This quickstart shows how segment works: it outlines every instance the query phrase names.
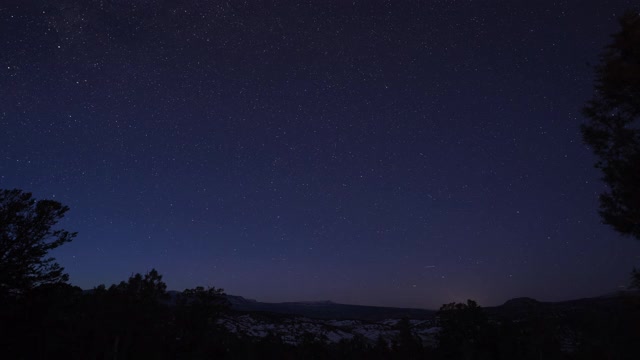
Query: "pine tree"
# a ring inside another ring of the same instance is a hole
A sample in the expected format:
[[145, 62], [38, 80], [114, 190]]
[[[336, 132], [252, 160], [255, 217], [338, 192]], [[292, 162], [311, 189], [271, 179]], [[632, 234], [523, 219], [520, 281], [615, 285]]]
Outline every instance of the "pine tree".
[[31, 194], [18, 189], [11, 190], [0, 190], [0, 297], [11, 295], [19, 295], [37, 286], [47, 284], [63, 283], [68, 281], [68, 276], [53, 257], [46, 257], [50, 251], [72, 240], [77, 234], [61, 229], [53, 228], [69, 209], [57, 201], [49, 200], [34, 200]]
[[596, 165], [603, 172], [603, 179], [610, 189], [600, 195], [600, 214], [604, 223], [611, 225], [614, 229], [622, 234], [632, 236], [640, 241], [640, 126], [639, 122], [640, 112], [640, 14], [636, 12], [627, 12], [620, 20], [622, 30], [613, 36], [613, 41], [606, 49], [596, 70], [595, 96], [587, 104], [583, 111], [589, 121], [582, 126], [583, 139], [592, 149], [598, 158]]

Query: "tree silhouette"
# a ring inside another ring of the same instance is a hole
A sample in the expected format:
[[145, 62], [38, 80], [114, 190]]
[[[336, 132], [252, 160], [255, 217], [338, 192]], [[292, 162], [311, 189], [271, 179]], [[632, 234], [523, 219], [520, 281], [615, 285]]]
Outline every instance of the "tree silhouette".
[[640, 129], [638, 122], [640, 114], [640, 14], [630, 11], [620, 18], [621, 31], [615, 34], [612, 42], [601, 57], [600, 64], [596, 66], [595, 96], [589, 101], [583, 111], [588, 120], [582, 127], [583, 139], [592, 149], [598, 158], [595, 166], [602, 171], [604, 180], [610, 189], [600, 195], [600, 214], [604, 223], [611, 225], [617, 232], [640, 239]]
[[11, 190], [0, 190], [0, 297], [10, 295], [17, 295], [40, 285], [68, 282], [68, 276], [52, 257], [47, 257], [48, 252], [73, 239], [77, 234], [60, 229], [52, 229], [70, 208], [56, 201], [50, 200], [34, 200], [31, 194], [18, 189]]
[[110, 358], [162, 358], [163, 348], [157, 344], [166, 344], [166, 327], [169, 322], [170, 314], [164, 301], [168, 299], [166, 291], [166, 285], [162, 280], [162, 276], [153, 268], [144, 275], [138, 273], [116, 285], [111, 285], [108, 289], [103, 285], [94, 288], [87, 299], [88, 304], [87, 315], [94, 325], [89, 332], [93, 336], [87, 342], [96, 344], [97, 352], [89, 357], [95, 358], [108, 354]]
[[470, 359], [481, 350], [483, 338], [487, 331], [488, 321], [486, 315], [480, 306], [473, 300], [468, 300], [467, 303], [456, 303], [444, 304], [437, 313], [438, 324], [442, 330], [438, 333], [439, 347], [445, 358], [456, 359]]
[[636, 288], [634, 289], [640, 290], [640, 270], [634, 268], [631, 274], [631, 288]]
[[199, 286], [193, 289], [187, 289], [177, 296], [175, 310], [175, 324], [174, 326], [175, 334], [174, 338], [178, 340], [180, 346], [179, 349], [182, 353], [188, 353], [193, 358], [206, 358], [217, 350], [211, 347], [212, 343], [212, 339], [216, 337], [219, 328], [216, 323], [221, 313], [229, 309], [229, 303], [222, 289], [218, 289], [211, 287], [205, 290], [204, 287]]
[[152, 305], [157, 305], [161, 300], [165, 300], [168, 296], [166, 292], [166, 285], [162, 280], [162, 275], [159, 274], [157, 270], [152, 269], [143, 276], [139, 273], [131, 276], [127, 282], [123, 281], [117, 285], [113, 285], [109, 288], [109, 292], [116, 294], [127, 299], [128, 303], [134, 303], [147, 306]]
[[396, 338], [397, 342], [394, 350], [404, 359], [411, 359], [420, 356], [422, 351], [422, 344], [419, 338], [413, 333], [411, 324], [409, 319], [405, 317], [400, 320], [396, 326], [399, 332]]

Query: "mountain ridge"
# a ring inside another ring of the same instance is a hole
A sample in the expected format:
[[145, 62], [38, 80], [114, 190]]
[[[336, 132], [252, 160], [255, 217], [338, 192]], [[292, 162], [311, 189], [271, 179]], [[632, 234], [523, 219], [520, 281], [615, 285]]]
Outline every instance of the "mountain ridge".
[[[421, 320], [429, 320], [434, 318], [438, 310], [414, 308], [344, 304], [328, 300], [318, 301], [296, 301], [272, 303], [268, 302], [263, 302], [237, 295], [225, 294], [226, 298], [229, 302], [233, 311], [241, 313], [266, 313], [298, 316], [321, 319], [347, 320], [352, 319], [375, 321], [405, 318]], [[492, 306], [483, 306], [489, 313], [513, 316], [534, 312], [546, 311], [550, 309], [572, 308], [590, 306], [615, 306], [624, 298], [640, 298], [640, 291], [619, 291], [594, 297], [560, 301], [553, 302], [541, 301], [528, 297], [518, 297], [505, 301], [502, 305]], [[170, 304], [174, 304], [179, 291], [168, 291]]]

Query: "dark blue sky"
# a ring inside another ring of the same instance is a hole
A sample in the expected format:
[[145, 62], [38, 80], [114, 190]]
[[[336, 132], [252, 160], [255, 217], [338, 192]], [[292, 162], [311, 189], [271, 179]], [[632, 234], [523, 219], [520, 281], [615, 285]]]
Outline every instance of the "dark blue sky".
[[0, 5], [0, 187], [30, 190], [37, 198], [54, 198], [72, 207], [62, 225], [80, 235], [53, 254], [71, 275], [71, 282], [84, 288], [125, 279], [132, 273], [158, 268], [171, 290], [210, 284], [231, 293], [265, 301], [322, 300], [361, 304], [438, 308], [441, 303], [473, 298], [483, 305], [493, 305], [521, 295], [548, 301], [600, 295], [626, 285], [631, 267], [640, 264], [640, 243], [620, 236], [599, 222], [596, 195], [603, 190], [591, 151], [583, 145], [579, 131], [581, 107], [592, 93], [592, 64], [617, 27], [616, 18], [634, 3], [630, 1], [278, 1], [276, 6], [267, 2], [207, 1], [3, 1]]

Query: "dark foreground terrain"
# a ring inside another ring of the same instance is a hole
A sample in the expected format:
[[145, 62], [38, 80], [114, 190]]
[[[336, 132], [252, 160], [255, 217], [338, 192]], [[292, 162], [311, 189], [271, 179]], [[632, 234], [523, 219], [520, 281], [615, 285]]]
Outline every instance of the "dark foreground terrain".
[[176, 292], [166, 292], [160, 276], [153, 272], [144, 276], [138, 275], [108, 288], [101, 286], [89, 291], [66, 285], [47, 285], [18, 296], [4, 297], [0, 312], [0, 357], [4, 359], [332, 359], [340, 358], [351, 359], [639, 359], [640, 355], [640, 298], [636, 292], [621, 293], [603, 297], [551, 303], [525, 298], [511, 300], [499, 307], [481, 308], [475, 302], [444, 304], [439, 311], [346, 305], [329, 302], [284, 303], [276, 304], [262, 303], [224, 294], [220, 290], [199, 288]]

